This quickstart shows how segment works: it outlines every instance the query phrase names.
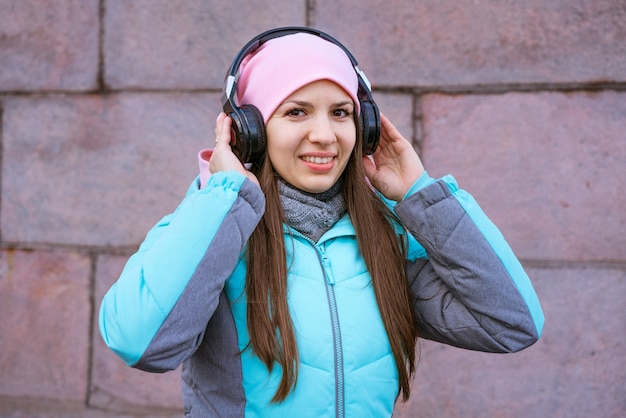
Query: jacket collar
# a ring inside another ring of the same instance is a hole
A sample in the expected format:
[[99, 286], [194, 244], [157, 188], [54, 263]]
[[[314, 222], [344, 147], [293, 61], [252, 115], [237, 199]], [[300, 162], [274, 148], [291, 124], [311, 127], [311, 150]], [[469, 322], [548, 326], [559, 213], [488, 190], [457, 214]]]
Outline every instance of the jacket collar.
[[[320, 244], [331, 239], [336, 238], [342, 236], [355, 236], [356, 234], [354, 227], [348, 214], [346, 212], [329, 230], [324, 233], [321, 237], [315, 244]], [[313, 241], [308, 238], [293, 228], [288, 225], [283, 224], [283, 229], [285, 233], [301, 237], [309, 241]]]

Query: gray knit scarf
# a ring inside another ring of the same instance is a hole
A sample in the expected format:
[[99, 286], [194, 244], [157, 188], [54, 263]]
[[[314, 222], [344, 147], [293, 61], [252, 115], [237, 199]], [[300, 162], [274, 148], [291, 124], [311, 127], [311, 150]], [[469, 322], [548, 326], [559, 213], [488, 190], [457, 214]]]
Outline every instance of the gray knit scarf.
[[317, 194], [309, 193], [298, 189], [280, 179], [278, 183], [280, 198], [287, 224], [315, 242], [327, 231], [342, 217], [346, 210], [345, 202], [341, 190], [341, 179], [327, 191]]

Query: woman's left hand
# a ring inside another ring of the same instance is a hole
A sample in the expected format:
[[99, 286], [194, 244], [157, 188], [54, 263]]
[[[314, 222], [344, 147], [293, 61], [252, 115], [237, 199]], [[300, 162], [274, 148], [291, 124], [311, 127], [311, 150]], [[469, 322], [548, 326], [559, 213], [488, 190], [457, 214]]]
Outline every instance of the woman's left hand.
[[371, 184], [387, 198], [396, 201], [400, 201], [424, 171], [422, 162], [410, 142], [403, 137], [387, 117], [381, 113], [381, 137], [377, 150], [370, 156], [364, 156], [363, 161], [366, 174]]

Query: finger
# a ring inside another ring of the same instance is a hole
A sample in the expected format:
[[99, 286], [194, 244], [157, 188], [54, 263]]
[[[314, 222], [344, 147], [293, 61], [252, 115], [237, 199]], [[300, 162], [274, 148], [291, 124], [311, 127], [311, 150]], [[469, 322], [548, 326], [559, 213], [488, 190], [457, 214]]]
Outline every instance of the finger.
[[214, 147], [216, 148], [222, 144], [229, 144], [230, 140], [230, 135], [231, 119], [226, 114], [222, 112], [218, 117], [216, 124], [216, 139]]
[[225, 114], [224, 112], [220, 112], [217, 117], [216, 119], [215, 126], [215, 135], [218, 136], [220, 131], [221, 124], [225, 116]]
[[397, 129], [389, 119], [385, 115], [381, 114], [381, 136], [388, 142], [395, 142], [403, 139], [403, 137]]
[[371, 187], [377, 188], [378, 181], [377, 180], [377, 170], [375, 164], [367, 156], [363, 156], [363, 164], [365, 175], [365, 179]]
[[371, 178], [374, 174], [376, 170], [376, 168], [373, 162], [372, 161], [370, 156], [364, 155], [363, 158], [363, 166], [366, 176], [371, 179]]

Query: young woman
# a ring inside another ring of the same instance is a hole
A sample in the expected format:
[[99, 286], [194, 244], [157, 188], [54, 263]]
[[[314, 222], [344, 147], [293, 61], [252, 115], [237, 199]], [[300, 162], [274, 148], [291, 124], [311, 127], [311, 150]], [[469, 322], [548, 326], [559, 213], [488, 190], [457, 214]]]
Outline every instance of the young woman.
[[[451, 176], [433, 180], [427, 173], [412, 146], [383, 114], [379, 118], [363, 75], [345, 48], [326, 35], [303, 28], [271, 31], [257, 38], [244, 50], [229, 79], [225, 109], [216, 119], [216, 142], [209, 162], [201, 159], [201, 174], [175, 212], [163, 218], [149, 233], [105, 297], [100, 309], [100, 330], [106, 344], [130, 366], [159, 373], [183, 365], [182, 382], [186, 415], [200, 417], [391, 416], [396, 398], [408, 399], [418, 336], [467, 349], [491, 352], [515, 352], [535, 343], [541, 332], [544, 317], [530, 280], [502, 236], [468, 193], [460, 189]], [[242, 158], [238, 141], [247, 141], [238, 112], [253, 105], [260, 122], [250, 129], [260, 155]]]

